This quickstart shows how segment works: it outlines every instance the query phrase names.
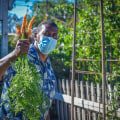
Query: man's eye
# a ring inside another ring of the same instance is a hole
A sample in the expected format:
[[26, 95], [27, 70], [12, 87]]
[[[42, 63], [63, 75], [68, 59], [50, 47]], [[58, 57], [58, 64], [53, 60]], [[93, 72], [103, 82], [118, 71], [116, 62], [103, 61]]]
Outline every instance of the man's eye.
[[47, 32], [43, 33], [47, 36], [50, 34]]
[[53, 34], [52, 38], [53, 37], [55, 39], [57, 39], [57, 34]]

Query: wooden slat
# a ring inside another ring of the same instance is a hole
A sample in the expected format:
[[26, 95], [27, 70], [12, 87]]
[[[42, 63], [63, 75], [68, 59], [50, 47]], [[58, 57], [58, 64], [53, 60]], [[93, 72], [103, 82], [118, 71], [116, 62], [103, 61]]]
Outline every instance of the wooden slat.
[[[60, 101], [58, 100], [56, 100], [56, 106], [57, 110], [58, 120], [60, 120], [60, 109], [59, 104], [60, 106]], [[59, 92], [59, 88], [58, 79], [56, 82], [56, 92]]]
[[58, 120], [60, 120], [60, 108], [59, 107], [60, 101], [56, 100], [56, 106], [57, 110]]
[[[93, 82], [91, 82], [91, 99], [94, 103], [96, 101], [95, 94], [95, 92]], [[96, 120], [97, 119], [96, 114], [97, 113], [92, 113], [92, 116], [93, 120]]]
[[[80, 98], [80, 92], [79, 85], [79, 81], [77, 79], [75, 82], [75, 86], [76, 90], [75, 88], [76, 92], [76, 97]], [[81, 120], [80, 108], [78, 106], [77, 108], [77, 116], [78, 120]]]
[[[75, 97], [74, 98], [74, 105], [80, 107], [84, 108], [85, 109], [92, 110], [93, 111], [102, 113], [103, 111], [103, 106], [101, 103], [99, 106], [99, 103], [87, 100]], [[57, 93], [56, 91], [54, 98], [55, 99], [62, 101], [66, 103], [71, 104], [71, 96], [65, 94]], [[120, 117], [120, 109], [119, 109], [115, 112], [117, 112], [117, 117]], [[107, 109], [107, 104], [106, 107]]]
[[[66, 80], [66, 85], [67, 95], [71, 96], [69, 95], [71, 95], [70, 86], [70, 81], [68, 80]], [[69, 103], [67, 106], [68, 119], [69, 120], [71, 120], [71, 105]], [[71, 100], [71, 99], [70, 98], [70, 100]]]
[[[67, 120], [68, 120], [67, 108], [67, 104], [65, 103], [63, 103], [63, 106], [64, 110], [63, 108], [64, 115], [64, 119]], [[64, 79], [62, 79], [62, 84], [63, 94], [66, 94], [66, 84]]]
[[90, 96], [89, 91], [90, 93], [89, 89], [89, 85], [87, 80], [86, 82], [86, 94], [87, 100], [90, 100]]
[[[87, 71], [75, 70], [76, 73], [86, 74], [90, 74], [93, 75], [91, 74], [96, 75], [94, 74], [98, 75], [102, 75], [102, 73], [95, 72]], [[119, 74], [107, 73], [105, 74], [108, 76], [116, 76], [120, 77], [120, 75]], [[69, 71], [72, 72], [72, 70]]]
[[[108, 105], [109, 103], [108, 108], [110, 110], [114, 110], [114, 112], [114, 113], [116, 117], [116, 113], [115, 109], [114, 109], [112, 103], [111, 105], [113, 98], [114, 100], [114, 93], [113, 95], [111, 84], [106, 85], [108, 86]], [[115, 90], [115, 89], [114, 88], [114, 90]], [[115, 97], [115, 99], [116, 99], [116, 98]], [[115, 104], [114, 103], [114, 105], [115, 105]], [[109, 117], [108, 116], [108, 118], [109, 118]]]
[[[80, 81], [81, 94], [81, 98], [84, 99], [85, 98], [84, 93], [83, 81]], [[85, 110], [83, 108], [82, 111], [82, 120], [86, 120]]]
[[74, 106], [74, 120], [77, 120], [76, 115], [77, 117], [76, 110], [77, 112], [76, 107], [76, 106]]
[[[86, 81], [86, 90], [87, 100], [90, 100], [90, 94], [88, 93], [90, 93], [88, 81]], [[91, 111], [88, 110], [88, 114], [87, 119], [90, 120], [91, 120]]]
[[[111, 94], [112, 90], [111, 86], [112, 85], [108, 84], [108, 103], [110, 104], [112, 101], [112, 92]], [[108, 106], [110, 110], [111, 109], [112, 111], [112, 106]]]
[[100, 103], [101, 103], [101, 96], [100, 85], [101, 84], [97, 83], [97, 102]]
[[[101, 84], [97, 83], [97, 101], [99, 104], [99, 108], [100, 108], [101, 98], [101, 96], [100, 85]], [[100, 109], [99, 110], [98, 118], [100, 118]]]
[[[74, 116], [75, 114], [74, 120], [80, 120], [78, 119], [85, 120], [94, 120], [100, 117], [99, 115], [102, 113], [103, 109], [101, 98], [101, 91], [100, 86], [98, 83], [96, 88], [97, 96], [96, 98], [95, 96], [95, 90], [92, 82], [90, 87], [91, 89], [90, 91], [88, 82], [86, 82], [86, 86], [84, 85], [83, 85], [83, 81], [80, 82], [80, 90], [79, 87], [79, 83], [76, 79], [75, 84], [75, 94], [76, 92], [74, 99]], [[70, 85], [71, 87], [70, 81], [66, 80], [66, 84], [65, 85], [65, 80], [62, 80], [62, 88], [64, 89], [60, 89], [61, 87], [61, 79], [58, 84], [59, 89], [58, 92], [55, 93], [54, 99], [56, 99], [57, 114], [58, 113], [60, 113], [60, 117], [59, 118], [58, 116], [58, 120], [70, 120], [70, 106], [71, 102], [70, 89]], [[120, 117], [120, 109], [117, 109], [119, 110], [115, 112], [115, 116]], [[112, 89], [110, 85], [108, 85], [108, 91], [111, 91]], [[106, 105], [106, 109], [111, 110], [111, 108]], [[95, 112], [99, 113], [98, 116], [93, 112]], [[108, 99], [112, 100], [113, 94], [112, 97], [108, 98]], [[83, 86], [87, 90], [85, 92]], [[86, 92], [86, 99], [88, 100], [85, 100], [85, 94]], [[114, 99], [116, 96], [114, 92], [114, 94]], [[56, 86], [56, 92], [58, 88]], [[91, 101], [90, 98], [90, 93], [91, 95]], [[62, 108], [62, 104], [64, 104], [64, 105]], [[59, 93], [62, 92], [63, 90], [63, 93]], [[76, 106], [77, 108], [77, 109], [75, 108]], [[80, 94], [81, 91], [81, 96]], [[66, 108], [65, 106], [66, 103]], [[68, 113], [67, 115], [65, 114]], [[90, 92], [91, 90], [91, 94]], [[107, 99], [107, 95], [106, 98]], [[83, 108], [81, 109], [79, 108]], [[80, 111], [78, 110], [82, 110]], [[59, 116], [59, 114], [57, 115]], [[81, 113], [81, 117], [80, 115]], [[107, 116], [106, 119], [107, 120]], [[114, 89], [115, 91], [115, 88]], [[65, 112], [66, 111], [68, 112]], [[78, 113], [79, 112], [79, 115]]]
[[[77, 107], [76, 106], [74, 106], [74, 120], [77, 120], [76, 116], [77, 116]], [[75, 86], [74, 86], [74, 97], [76, 96], [76, 92], [75, 93], [76, 89]], [[72, 80], [71, 80], [71, 88], [72, 88]], [[74, 85], [75, 85], [75, 84]]]
[[108, 84], [108, 88], [109, 98], [109, 104], [111, 102], [112, 98], [112, 92], [111, 94], [112, 91], [111, 84]]
[[[63, 107], [63, 101], [60, 101], [60, 105], [59, 103], [60, 107], [59, 105], [60, 109], [60, 119], [63, 120], [64, 120], [64, 116]], [[60, 78], [58, 81], [59, 91], [62, 95], [62, 84]]]
[[120, 107], [116, 112], [116, 116], [119, 117], [120, 117]]
[[70, 84], [69, 80], [66, 80], [66, 85], [67, 95], [70, 95], [71, 91], [70, 93]]
[[[93, 61], [103, 61], [100, 59], [76, 59], [76, 61], [90, 61], [88, 62]], [[116, 62], [120, 61], [120, 59], [106, 59], [106, 61], [111, 61]], [[120, 44], [119, 42], [118, 44]], [[117, 45], [117, 44], [116, 43], [116, 45]]]
[[62, 79], [62, 90], [63, 94], [66, 94], [66, 86], [65, 88], [66, 84], [65, 86], [65, 81], [66, 80]]
[[[114, 99], [118, 100], [117, 101], [117, 105], [120, 109], [120, 96], [115, 93], [117, 92], [114, 92]], [[114, 90], [117, 91], [116, 85], [115, 87], [114, 85]]]

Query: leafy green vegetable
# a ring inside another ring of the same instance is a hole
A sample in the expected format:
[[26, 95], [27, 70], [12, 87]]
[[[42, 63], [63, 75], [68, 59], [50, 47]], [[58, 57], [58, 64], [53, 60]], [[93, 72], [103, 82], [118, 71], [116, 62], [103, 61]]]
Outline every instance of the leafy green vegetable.
[[42, 84], [42, 78], [39, 72], [37, 71], [36, 66], [29, 62], [27, 57], [26, 55], [22, 55], [13, 65], [15, 65], [15, 69], [17, 72], [16, 76], [13, 79], [11, 83], [11, 87], [8, 90], [8, 95], [10, 98], [9, 102], [10, 108], [11, 113], [16, 115], [18, 112], [22, 112], [24, 118], [22, 119], [39, 120], [40, 118], [40, 116], [45, 110], [46, 105], [49, 106], [49, 102], [46, 95], [44, 93], [41, 88], [40, 84]]

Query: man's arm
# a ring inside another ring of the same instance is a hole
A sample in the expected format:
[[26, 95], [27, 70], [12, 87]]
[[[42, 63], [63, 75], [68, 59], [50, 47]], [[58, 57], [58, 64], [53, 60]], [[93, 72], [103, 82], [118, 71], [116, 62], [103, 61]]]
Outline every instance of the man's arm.
[[19, 40], [17, 43], [15, 48], [13, 52], [12, 52], [6, 56], [4, 58], [0, 59], [0, 80], [2, 80], [2, 77], [3, 75], [11, 64], [11, 62], [14, 62], [19, 56], [23, 54], [27, 54], [29, 50], [29, 46], [30, 44], [29, 40]]

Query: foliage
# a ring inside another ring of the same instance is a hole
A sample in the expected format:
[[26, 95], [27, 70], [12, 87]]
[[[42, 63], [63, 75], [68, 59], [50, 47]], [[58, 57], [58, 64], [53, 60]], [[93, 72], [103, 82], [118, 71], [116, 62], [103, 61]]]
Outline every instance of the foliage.
[[[73, 14], [73, 3], [71, 3], [66, 0], [62, 0], [58, 1], [54, 0], [50, 0], [50, 2], [49, 0], [47, 5], [46, 2], [47, 1], [38, 1], [34, 2], [33, 7], [32, 5], [31, 9], [33, 12], [33, 13], [35, 12], [37, 7], [38, 7], [37, 14], [33, 27], [39, 26], [38, 25], [39, 23], [48, 19], [49, 20], [54, 20], [59, 19], [61, 21], [65, 22], [69, 21], [69, 20]], [[47, 9], [48, 7], [48, 11]]]
[[[75, 67], [76, 65], [76, 70], [92, 72], [96, 73], [94, 74], [83, 74], [77, 73], [76, 78], [79, 74], [79, 80], [89, 81], [93, 81], [95, 83], [94, 84], [103, 82], [102, 81], [102, 63], [101, 61], [102, 57], [101, 36], [101, 30], [100, 1], [98, 0], [78, 0], [77, 3], [77, 12], [76, 33], [76, 62]], [[73, 3], [70, 3], [65, 0], [59, 1], [54, 0], [50, 0], [48, 4], [48, 14], [49, 14], [48, 18], [53, 20], [55, 19], [59, 29], [58, 36], [58, 41], [56, 49], [50, 54], [51, 59], [53, 68], [54, 68], [55, 74], [57, 78], [65, 78], [67, 79], [71, 77], [69, 77], [71, 65], [72, 51], [73, 29], [72, 24], [73, 26], [73, 13], [74, 9], [73, 7]], [[120, 75], [120, 61], [109, 61], [110, 59], [115, 60], [115, 59], [119, 59], [120, 55], [120, 30], [119, 32], [120, 24], [120, 1], [118, 0], [112, 0], [106, 1], [104, 0], [103, 8], [104, 14], [104, 25], [105, 41], [105, 45], [106, 73], [106, 77], [107, 83], [109, 83], [117, 88], [117, 90], [115, 91], [111, 91], [111, 93], [117, 93], [115, 94], [119, 96], [119, 88], [117, 87], [119, 83], [120, 77], [115, 75]], [[31, 8], [34, 12], [37, 5], [38, 6], [39, 4], [39, 8], [37, 16], [34, 25], [37, 26], [43, 19], [46, 14], [46, 3], [47, 2], [44, 1], [40, 2], [35, 2], [32, 8]], [[113, 99], [109, 105], [116, 109], [117, 111], [116, 103], [117, 103], [116, 99]], [[111, 114], [111, 110], [107, 112]], [[50, 16], [54, 16], [55, 18], [50, 17]], [[77, 60], [81, 58], [81, 61]], [[87, 59], [84, 62], [83, 59]], [[65, 22], [63, 25], [63, 21]]]
[[[13, 79], [11, 83], [11, 87], [7, 90], [9, 90], [8, 93], [10, 99], [9, 103], [11, 112], [17, 114], [18, 112], [22, 112], [24, 116], [23, 115], [24, 119], [25, 120], [28, 118], [31, 120], [39, 120], [40, 118], [41, 113], [45, 111], [45, 110], [46, 105], [49, 105], [49, 102], [46, 95], [44, 93], [41, 88], [42, 80], [40, 73], [37, 71], [36, 66], [29, 62], [28, 59], [21, 57], [13, 64], [16, 68], [15, 69], [17, 73], [15, 77]], [[24, 57], [26, 57], [25, 55]], [[20, 63], [21, 61], [21, 65]]]
[[[94, 83], [101, 82], [102, 78], [102, 76], [98, 73], [102, 73], [102, 65], [101, 60], [102, 56], [101, 39], [101, 29], [100, 8], [100, 1], [96, 1], [92, 0], [91, 1], [87, 0], [80, 1], [78, 0], [77, 3], [77, 13], [76, 34], [76, 60], [79, 59], [96, 59], [96, 61], [76, 61], [76, 69], [84, 71], [94, 72], [98, 74], [93, 75], [89, 75], [89, 77], [85, 73], [82, 78], [82, 79], [92, 81], [94, 81]], [[67, 2], [66, 0], [60, 1], [51, 0], [49, 1], [48, 2], [48, 19], [56, 20], [59, 30], [58, 40], [58, 44], [55, 51], [53, 51], [50, 55], [57, 78], [64, 76], [62, 77], [64, 78], [68, 78], [68, 74], [70, 70], [69, 70], [71, 66], [72, 50], [73, 30], [73, 14], [74, 10], [72, 2]], [[112, 1], [113, 0], [109, 1], [104, 1], [104, 21], [105, 29], [104, 27], [105, 35], [105, 44], [114, 44], [119, 43], [119, 40], [120, 32], [111, 30], [112, 29], [118, 29], [120, 26], [119, 17], [120, 17], [119, 13], [116, 12], [119, 11], [119, 2], [118, 0]], [[34, 3], [32, 8], [33, 12], [35, 11], [37, 6], [39, 6], [39, 8], [35, 22], [34, 26], [37, 26], [40, 22], [44, 20], [46, 13], [46, 1], [42, 1], [40, 2], [36, 2]], [[115, 59], [120, 56], [118, 55], [120, 54], [119, 49], [120, 45], [114, 45], [110, 46], [106, 46], [106, 50], [105, 53], [106, 59]], [[118, 61], [118, 70], [116, 70], [116, 62], [112, 62], [106, 61], [106, 73], [110, 73], [112, 69], [112, 74], [119, 74], [120, 72], [119, 70], [120, 64]], [[114, 77], [112, 76], [107, 76], [108, 80], [110, 80], [114, 81]], [[115, 18], [113, 13], [117, 13]], [[53, 16], [58, 19], [56, 19], [52, 18], [51, 16]], [[110, 69], [110, 64], [112, 64], [112, 66]], [[67, 24], [63, 24], [63, 20], [65, 23]], [[57, 67], [60, 66], [62, 67]]]
[[[118, 110], [119, 106], [120, 92], [120, 83], [118, 82], [116, 82], [115, 85], [115, 89], [111, 91], [108, 93], [109, 98], [110, 100], [110, 96], [111, 98], [114, 94], [114, 98], [111, 99], [108, 104], [108, 107], [111, 108], [111, 109], [107, 111], [107, 115], [112, 116], [114, 116], [116, 110]], [[118, 119], [120, 118], [113, 118], [117, 120]]]
[[70, 35], [72, 39], [72, 35], [73, 35], [68, 29], [70, 28], [68, 28], [61, 23], [58, 22], [57, 25], [59, 26], [58, 33], [58, 40], [56, 48], [49, 56], [50, 56], [52, 63], [55, 73], [55, 74], [57, 78], [62, 78], [60, 79], [65, 78], [63, 79], [69, 78], [69, 74], [70, 74], [69, 72], [71, 64], [71, 59], [72, 49], [71, 45], [72, 47], [72, 41], [70, 41]]
[[[43, 91], [41, 86], [42, 82], [41, 74], [37, 70], [36, 66], [29, 62], [27, 55], [22, 55], [17, 59], [19, 60], [12, 64], [15, 66], [16, 73], [17, 72], [15, 76], [11, 82], [11, 85], [9, 89], [8, 87], [8, 97], [10, 98], [9, 102], [10, 108], [10, 112], [16, 115], [20, 112], [24, 113], [23, 114], [23, 118], [24, 120], [28, 119], [33, 120], [39, 120], [42, 113], [45, 112], [45, 108], [48, 107], [49, 107], [49, 101], [46, 95]], [[31, 35], [31, 30], [33, 22], [35, 18], [35, 16], [33, 17], [28, 26], [28, 30], [27, 27], [27, 13], [24, 17], [21, 30], [15, 22], [16, 27], [16, 31], [17, 37], [15, 37], [16, 41], [19, 37], [19, 39], [24, 39], [27, 38], [28, 40]], [[12, 40], [13, 45], [15, 45], [13, 41]]]
[[14, 49], [16, 45], [16, 40], [14, 40], [15, 38], [14, 34], [13, 36], [10, 36], [8, 42], [8, 53], [12, 52]]

